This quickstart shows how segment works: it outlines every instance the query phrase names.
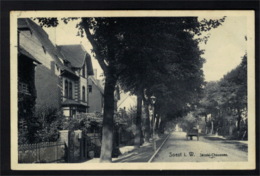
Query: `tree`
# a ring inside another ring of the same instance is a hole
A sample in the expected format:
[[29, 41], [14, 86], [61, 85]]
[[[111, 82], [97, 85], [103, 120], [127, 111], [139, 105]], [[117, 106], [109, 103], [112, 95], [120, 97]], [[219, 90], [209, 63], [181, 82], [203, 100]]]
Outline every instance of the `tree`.
[[[193, 39], [194, 35], [200, 35], [201, 31], [210, 29], [200, 27], [212, 24], [200, 24], [197, 20], [197, 18], [131, 18], [127, 20], [130, 26], [127, 26], [129, 30], [122, 35], [126, 42], [127, 48], [125, 51], [125, 56], [122, 62], [127, 66], [119, 76], [119, 80], [122, 86], [126, 91], [130, 91], [138, 96], [137, 106], [140, 111], [142, 103], [143, 99], [147, 116], [148, 114], [148, 104], [149, 100], [145, 97], [144, 92], [145, 90], [151, 94], [157, 94], [158, 100], [157, 107], [157, 111], [159, 115], [157, 120], [159, 123], [159, 118], [164, 116], [170, 111], [172, 111], [173, 106], [178, 110], [188, 103], [200, 90], [201, 85], [203, 81], [203, 73], [201, 69], [204, 60], [200, 56], [203, 52], [199, 50], [198, 43], [200, 39], [197, 40]], [[136, 147], [139, 147], [140, 143], [140, 123], [141, 113], [138, 111], [136, 123], [137, 129], [137, 142]], [[182, 97], [176, 98], [178, 95], [182, 95]], [[146, 117], [148, 123], [149, 117]], [[135, 41], [131, 39], [135, 37]], [[172, 101], [165, 101], [169, 99]]]
[[[225, 75], [223, 77], [220, 81], [212, 82], [208, 82], [204, 88], [203, 95], [200, 101], [199, 106], [199, 114], [205, 115], [205, 122], [208, 123], [207, 114], [211, 114], [212, 118], [211, 119], [211, 131], [213, 132], [214, 123], [215, 121], [215, 132], [220, 131], [222, 135], [230, 134], [231, 129], [224, 129], [226, 128], [230, 128], [231, 126], [230, 122], [234, 116], [237, 118], [237, 127], [238, 133], [240, 130], [240, 125], [243, 112], [246, 113], [247, 109], [247, 55], [244, 55], [240, 64], [234, 69]], [[216, 130], [221, 129], [223, 130]]]
[[238, 134], [240, 131], [240, 126], [243, 112], [245, 115], [247, 111], [247, 55], [245, 54], [242, 58], [241, 62], [236, 68], [232, 70], [228, 73], [221, 79], [219, 83], [220, 85], [220, 92], [222, 93], [223, 101], [223, 106], [226, 111], [228, 111], [237, 117], [237, 128]]

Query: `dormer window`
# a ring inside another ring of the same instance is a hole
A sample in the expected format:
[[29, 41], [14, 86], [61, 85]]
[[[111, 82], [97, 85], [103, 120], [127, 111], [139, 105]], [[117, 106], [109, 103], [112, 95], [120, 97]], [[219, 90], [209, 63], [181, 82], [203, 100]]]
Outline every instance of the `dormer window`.
[[46, 53], [46, 50], [44, 46], [42, 46], [44, 53]]
[[69, 61], [65, 60], [64, 61], [64, 65], [67, 67], [71, 67], [71, 63]]
[[64, 65], [67, 66], [68, 66], [68, 64], [69, 62], [65, 60], [64, 61]]

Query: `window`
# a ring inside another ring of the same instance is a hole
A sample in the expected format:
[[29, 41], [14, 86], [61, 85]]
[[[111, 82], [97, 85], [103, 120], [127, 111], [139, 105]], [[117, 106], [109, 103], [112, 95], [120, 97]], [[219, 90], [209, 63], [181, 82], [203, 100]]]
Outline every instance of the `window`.
[[82, 89], [82, 99], [85, 103], [85, 86], [83, 86]]
[[76, 114], [76, 111], [74, 107], [72, 108], [70, 108], [70, 117], [74, 118]]
[[65, 97], [68, 97], [68, 93], [69, 95], [68, 90], [68, 81], [66, 79], [65, 84]]
[[88, 85], [88, 92], [91, 93], [92, 91], [92, 85]]
[[69, 98], [72, 99], [72, 83], [70, 81], [69, 86]]

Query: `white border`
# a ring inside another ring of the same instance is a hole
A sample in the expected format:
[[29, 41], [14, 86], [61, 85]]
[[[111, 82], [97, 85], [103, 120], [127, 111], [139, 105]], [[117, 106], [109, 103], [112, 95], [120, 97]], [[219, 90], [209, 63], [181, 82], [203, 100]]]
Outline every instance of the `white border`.
[[[133, 10], [113, 11], [108, 11], [12, 11], [10, 14], [10, 21], [11, 47], [10, 54], [11, 58], [10, 62], [11, 70], [10, 76], [11, 86], [11, 133], [11, 169], [14, 170], [240, 170], [255, 169], [255, 153], [256, 155], [255, 146], [255, 48], [254, 43], [255, 39], [254, 22], [254, 11], [231, 11], [227, 10], [219, 11], [214, 10], [210, 11], [205, 10], [201, 11], [196, 10], [194, 11], [172, 11], [174, 10], [162, 11], [157, 10], [149, 11], [131, 11]], [[202, 162], [198, 163], [194, 162], [154, 163], [88, 163], [73, 164], [71, 163], [65, 164], [18, 164], [17, 127], [17, 114], [18, 110], [17, 105], [17, 18], [25, 17], [83, 17], [81, 16], [92, 17], [142, 17], [148, 16], [151, 17], [166, 16], [164, 17], [185, 16], [207, 16], [211, 17], [228, 16], [247, 16], [247, 32], [248, 44], [247, 48], [248, 58], [248, 123], [249, 130], [248, 135], [249, 142], [248, 147], [248, 162]]]

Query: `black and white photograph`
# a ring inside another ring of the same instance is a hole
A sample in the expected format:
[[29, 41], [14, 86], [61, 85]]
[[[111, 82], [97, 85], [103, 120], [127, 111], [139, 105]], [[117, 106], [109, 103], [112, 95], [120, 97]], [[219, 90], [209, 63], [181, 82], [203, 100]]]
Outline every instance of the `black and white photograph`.
[[11, 42], [11, 165], [13, 170], [105, 170], [196, 170], [231, 169], [235, 170], [248, 169], [255, 169], [255, 47], [254, 11], [247, 10], [233, 11], [198, 11], [179, 11], [175, 10], [163, 11], [123, 11], [11, 11]]

